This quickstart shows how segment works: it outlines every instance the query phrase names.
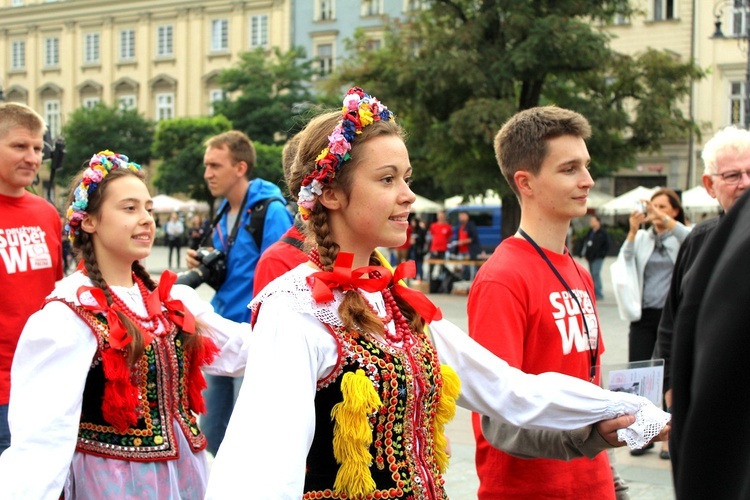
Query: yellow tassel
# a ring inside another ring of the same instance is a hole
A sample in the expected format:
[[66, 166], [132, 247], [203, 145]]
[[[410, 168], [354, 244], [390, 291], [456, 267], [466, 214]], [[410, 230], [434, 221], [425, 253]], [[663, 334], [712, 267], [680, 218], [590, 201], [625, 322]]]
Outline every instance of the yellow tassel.
[[333, 449], [336, 460], [340, 465], [334, 484], [334, 492], [344, 493], [350, 498], [360, 498], [373, 492], [376, 486], [368, 468], [373, 459], [369, 449], [372, 442], [372, 431], [369, 421], [369, 415], [375, 412], [382, 404], [372, 382], [365, 374], [361, 368], [354, 373], [346, 373], [341, 381], [342, 401], [334, 406], [331, 412], [334, 428]]
[[442, 387], [441, 395], [435, 420], [435, 433], [434, 437], [435, 455], [436, 462], [441, 473], [443, 473], [447, 470], [449, 459], [447, 452], [447, 440], [445, 436], [445, 425], [454, 418], [456, 410], [456, 400], [460, 393], [461, 382], [457, 374], [454, 369], [447, 365], [441, 365]]

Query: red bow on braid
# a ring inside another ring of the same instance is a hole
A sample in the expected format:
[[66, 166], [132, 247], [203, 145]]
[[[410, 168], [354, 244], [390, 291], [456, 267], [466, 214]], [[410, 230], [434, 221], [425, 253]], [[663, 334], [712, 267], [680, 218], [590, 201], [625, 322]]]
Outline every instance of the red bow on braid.
[[[105, 314], [109, 332], [109, 342], [112, 348], [120, 350], [126, 347], [132, 340], [120, 318], [117, 313], [119, 311], [126, 315], [126, 311], [121, 311], [116, 304], [108, 305], [104, 291], [97, 287], [81, 286], [77, 291], [78, 300], [82, 307], [93, 312]], [[88, 291], [96, 304], [88, 304], [81, 300], [81, 296]], [[144, 345], [148, 345], [151, 342], [152, 338], [151, 333], [141, 330], [144, 338]]]
[[150, 315], [155, 316], [161, 313], [162, 303], [167, 310], [167, 317], [178, 326], [182, 329], [183, 332], [192, 334], [196, 332], [195, 323], [195, 319], [193, 315], [184, 305], [182, 301], [170, 298], [171, 289], [177, 279], [177, 275], [173, 271], [165, 270], [160, 277], [158, 287], [150, 293], [146, 300], [147, 307]]
[[433, 303], [421, 292], [417, 290], [408, 288], [404, 283], [404, 278], [412, 278], [416, 276], [416, 266], [414, 261], [407, 261], [397, 266], [394, 272], [392, 282], [392, 294], [400, 298], [410, 304], [419, 315], [429, 324], [434, 320], [438, 320], [442, 319], [442, 311]]
[[[355, 289], [360, 289], [370, 292], [374, 292], [382, 290], [387, 286], [390, 280], [390, 271], [383, 266], [366, 266], [352, 270], [354, 255], [350, 253], [340, 252], [335, 260], [333, 271], [321, 271], [314, 273], [307, 278], [308, 283], [313, 289], [313, 297], [317, 303], [333, 301], [334, 297], [331, 290], [339, 288], [345, 291]], [[375, 272], [379, 273], [379, 277], [372, 277]]]

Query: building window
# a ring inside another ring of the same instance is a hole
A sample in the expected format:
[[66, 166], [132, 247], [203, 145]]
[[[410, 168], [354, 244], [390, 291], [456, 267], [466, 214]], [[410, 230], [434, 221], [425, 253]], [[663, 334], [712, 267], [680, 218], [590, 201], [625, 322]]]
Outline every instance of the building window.
[[209, 92], [209, 114], [213, 116], [215, 111], [214, 108], [214, 103], [218, 101], [222, 101], [224, 98], [224, 93], [222, 89], [211, 89]]
[[747, 33], [748, 21], [750, 21], [750, 8], [745, 7], [745, 0], [733, 0], [732, 19], [732, 35], [738, 37], [745, 36]]
[[173, 56], [173, 25], [164, 25], [157, 28], [157, 56], [163, 57]]
[[730, 124], [737, 125], [743, 125], [746, 123], [745, 114], [745, 101], [746, 97], [745, 92], [745, 82], [741, 81], [730, 82]]
[[422, 10], [426, 8], [427, 0], [404, 0], [404, 11], [407, 12]]
[[362, 17], [371, 16], [377, 16], [383, 14], [383, 0], [362, 0], [361, 13]]
[[365, 45], [368, 51], [376, 51], [380, 49], [382, 45], [382, 44], [381, 40], [377, 39], [368, 39]]
[[315, 20], [331, 20], [335, 18], [335, 0], [316, 0], [315, 7]]
[[330, 74], [333, 69], [333, 44], [321, 44], [316, 46], [316, 53], [315, 57], [318, 73], [321, 77]]
[[167, 119], [170, 119], [174, 117], [174, 93], [162, 93], [156, 95], [156, 120], [159, 121]]
[[119, 59], [122, 61], [129, 61], [135, 59], [135, 29], [125, 29], [120, 31], [120, 42]]
[[675, 19], [674, 0], [653, 0], [653, 20], [656, 21]]
[[55, 37], [45, 38], [44, 46], [45, 48], [44, 59], [44, 63], [45, 67], [57, 67], [59, 64], [59, 38]]
[[86, 64], [90, 64], [99, 63], [100, 59], [100, 37], [99, 33], [86, 33], [84, 39], [84, 58], [83, 62]]
[[48, 100], [44, 102], [44, 117], [47, 124], [50, 135], [54, 139], [58, 137], [61, 129], [60, 116], [61, 116], [60, 109], [60, 100]]
[[88, 109], [90, 109], [96, 107], [101, 101], [102, 100], [98, 97], [89, 97], [83, 99], [83, 106]]
[[118, 98], [118, 105], [119, 109], [123, 111], [136, 109], [136, 95], [123, 95]]
[[25, 69], [25, 41], [20, 40], [16, 40], [11, 43], [11, 70], [21, 70]]
[[253, 48], [260, 48], [258, 47], [267, 48], [268, 46], [268, 15], [257, 15], [250, 18], [250, 47]]
[[224, 51], [228, 50], [228, 20], [225, 19], [212, 20], [211, 51]]

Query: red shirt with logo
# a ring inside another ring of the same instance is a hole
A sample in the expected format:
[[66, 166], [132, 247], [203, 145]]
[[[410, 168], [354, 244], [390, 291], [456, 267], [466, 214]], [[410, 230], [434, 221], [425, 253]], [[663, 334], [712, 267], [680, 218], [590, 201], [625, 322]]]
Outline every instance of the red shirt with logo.
[[61, 236], [62, 232], [60, 217], [53, 205], [42, 198], [27, 192], [22, 197], [11, 197], [0, 195], [0, 271], [0, 345], [0, 405], [9, 404], [10, 372], [13, 356], [21, 333], [29, 316], [40, 309], [46, 296], [54, 289], [55, 282], [63, 277]]
[[[518, 238], [506, 238], [478, 272], [469, 294], [468, 305], [469, 332], [474, 339], [513, 366], [532, 374], [553, 371], [588, 380], [592, 361], [589, 338], [592, 343], [600, 342], [596, 363], [604, 348], [599, 337], [599, 323], [593, 299], [593, 283], [589, 273], [568, 255], [544, 252], [579, 300], [580, 308], [554, 273], [528, 241]], [[474, 414], [473, 421], [476, 440], [476, 465], [480, 483], [478, 499], [518, 499], [541, 498], [601, 500], [615, 498], [613, 479], [606, 453], [601, 453], [593, 459], [581, 458], [568, 461], [541, 459], [526, 460], [515, 458], [492, 447], [482, 436], [478, 415]], [[590, 333], [587, 337], [583, 322], [584, 316]]]

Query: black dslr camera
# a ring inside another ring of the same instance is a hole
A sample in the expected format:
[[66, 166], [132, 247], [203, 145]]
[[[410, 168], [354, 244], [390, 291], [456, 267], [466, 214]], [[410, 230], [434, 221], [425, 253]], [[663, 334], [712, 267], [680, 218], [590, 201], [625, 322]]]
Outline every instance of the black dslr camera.
[[196, 288], [205, 282], [217, 291], [225, 281], [227, 272], [226, 254], [220, 250], [207, 248], [198, 248], [196, 258], [200, 263], [196, 268], [185, 271], [178, 274], [176, 283], [185, 285]]

